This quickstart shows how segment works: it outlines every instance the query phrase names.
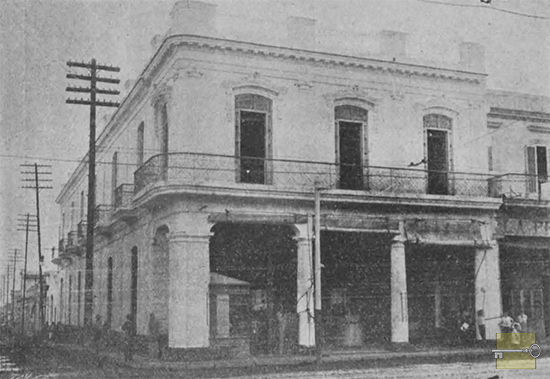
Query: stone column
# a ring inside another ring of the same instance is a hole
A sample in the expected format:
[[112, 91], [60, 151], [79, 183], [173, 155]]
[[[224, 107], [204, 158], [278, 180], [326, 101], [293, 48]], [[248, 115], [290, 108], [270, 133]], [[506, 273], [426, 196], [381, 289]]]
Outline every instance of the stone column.
[[298, 224], [294, 226], [299, 230], [298, 235], [294, 238], [297, 242], [297, 310], [299, 321], [298, 344], [307, 347], [311, 347], [315, 345], [314, 303], [314, 292], [313, 261], [312, 252], [313, 246], [310, 232], [308, 235], [307, 225], [303, 224]]
[[476, 313], [483, 308], [485, 317], [486, 337], [489, 341], [496, 339], [496, 333], [500, 333], [500, 329], [498, 325], [502, 311], [502, 304], [500, 286], [500, 274], [499, 251], [498, 243], [495, 241], [491, 241], [490, 246], [483, 248], [478, 248], [475, 253], [475, 303]]
[[403, 238], [398, 237], [393, 240], [391, 247], [391, 341], [394, 343], [409, 343], [409, 338], [408, 312], [407, 289], [406, 274], [405, 247]]
[[205, 219], [196, 218], [179, 214], [178, 222], [186, 221], [179, 225], [176, 231], [170, 232], [169, 249], [169, 321], [168, 325], [169, 333], [169, 347], [178, 348], [201, 348], [209, 346], [209, 284], [210, 280], [209, 251], [210, 228]]
[[440, 269], [436, 265], [436, 271], [437, 269], [435, 280], [434, 296], [435, 320], [435, 328], [442, 328], [442, 295], [441, 290]]

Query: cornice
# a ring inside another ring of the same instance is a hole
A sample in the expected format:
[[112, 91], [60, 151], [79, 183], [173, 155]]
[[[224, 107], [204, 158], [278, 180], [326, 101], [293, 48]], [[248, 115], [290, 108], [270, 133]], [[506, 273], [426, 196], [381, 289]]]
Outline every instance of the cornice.
[[491, 107], [488, 116], [490, 118], [508, 119], [515, 120], [534, 122], [539, 123], [550, 123], [550, 113], [528, 111], [513, 109]]
[[165, 56], [171, 53], [175, 47], [186, 46], [198, 49], [213, 50], [278, 59], [340, 67], [365, 69], [373, 71], [435, 79], [453, 80], [479, 84], [484, 80], [487, 75], [482, 73], [420, 65], [344, 55], [268, 45], [247, 42], [192, 35], [175, 35], [167, 37], [146, 70], [151, 74], [157, 71]]

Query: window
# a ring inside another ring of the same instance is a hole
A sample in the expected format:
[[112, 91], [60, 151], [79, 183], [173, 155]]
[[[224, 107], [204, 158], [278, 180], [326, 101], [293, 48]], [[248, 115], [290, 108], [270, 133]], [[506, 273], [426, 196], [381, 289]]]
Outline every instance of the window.
[[111, 176], [112, 174], [111, 185], [112, 190], [111, 192], [112, 196], [111, 198], [112, 204], [115, 204], [116, 192], [117, 185], [118, 169], [118, 152], [114, 152], [112, 159]]
[[108, 257], [108, 264], [107, 287], [107, 319], [106, 321], [108, 325], [111, 325], [113, 312], [112, 313], [113, 307], [113, 262], [112, 257]]
[[137, 136], [137, 163], [138, 167], [142, 165], [144, 160], [144, 122], [141, 122], [139, 126], [138, 125]]
[[364, 155], [366, 143], [365, 139], [368, 114], [367, 110], [356, 106], [345, 105], [335, 107], [337, 161], [339, 170], [339, 188], [344, 189], [360, 190], [368, 187], [364, 184], [363, 169]]
[[548, 182], [548, 171], [547, 150], [545, 146], [527, 146], [526, 157], [527, 155], [527, 174], [529, 175], [528, 179], [527, 192], [532, 193], [538, 192], [538, 187], [539, 183]]
[[138, 247], [133, 247], [131, 251], [131, 289], [130, 287], [131, 293], [131, 311], [133, 323], [134, 331], [134, 335], [136, 331], [135, 329], [137, 317], [138, 299]]
[[155, 111], [156, 119], [156, 126], [160, 133], [160, 142], [159, 146], [160, 154], [162, 154], [161, 163], [161, 171], [164, 177], [166, 175], [166, 171], [168, 167], [169, 140], [169, 128], [168, 111], [166, 102], [163, 98], [156, 103]]
[[74, 226], [75, 226], [75, 201], [71, 202], [70, 220], [70, 231], [71, 231], [75, 230]]
[[423, 117], [423, 122], [426, 135], [426, 143], [427, 175], [428, 182], [427, 185], [427, 193], [432, 194], [447, 195], [451, 193], [449, 184], [450, 148], [450, 140], [449, 136], [452, 126], [452, 119], [444, 115], [438, 114], [429, 114]]
[[68, 324], [71, 325], [72, 301], [72, 276], [69, 276], [68, 296]]
[[235, 96], [236, 122], [236, 156], [239, 157], [237, 169], [237, 181], [244, 183], [271, 184], [272, 180], [271, 175], [272, 170], [270, 157], [272, 157], [272, 103], [271, 99], [259, 95], [251, 94], [243, 94]]
[[80, 219], [83, 220], [84, 220], [84, 215], [85, 199], [85, 195], [84, 191], [81, 191], [80, 198]]
[[81, 275], [81, 271], [78, 272], [77, 281], [77, 325], [80, 326], [81, 324], [81, 302], [82, 298], [81, 289], [82, 291], [81, 283], [81, 279], [82, 279]]
[[488, 169], [489, 171], [493, 171], [494, 170], [493, 161], [493, 151], [492, 146], [488, 146]]

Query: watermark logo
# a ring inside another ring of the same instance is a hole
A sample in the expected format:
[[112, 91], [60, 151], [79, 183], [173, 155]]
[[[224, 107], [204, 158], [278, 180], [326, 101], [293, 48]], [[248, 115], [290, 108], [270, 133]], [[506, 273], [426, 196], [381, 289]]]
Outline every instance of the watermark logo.
[[497, 333], [496, 349], [492, 350], [496, 359], [496, 369], [536, 369], [536, 358], [540, 357], [541, 351], [540, 346], [536, 342], [536, 333]]

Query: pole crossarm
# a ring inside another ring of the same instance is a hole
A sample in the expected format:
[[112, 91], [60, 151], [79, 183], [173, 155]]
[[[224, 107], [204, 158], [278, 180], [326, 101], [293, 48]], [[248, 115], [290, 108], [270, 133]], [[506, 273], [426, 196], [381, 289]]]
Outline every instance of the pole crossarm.
[[66, 102], [68, 104], [90, 105], [102, 106], [111, 107], [119, 107], [120, 103], [116, 102], [106, 101], [95, 101], [93, 102], [89, 100], [81, 99], [67, 99]]
[[53, 189], [53, 187], [51, 186], [38, 186], [40, 187], [32, 186], [23, 186], [20, 188], [29, 189]]
[[70, 67], [75, 67], [86, 68], [90, 69], [94, 67], [98, 70], [117, 72], [119, 72], [120, 68], [118, 67], [105, 65], [95, 64], [93, 61], [89, 63], [81, 62], [68, 61], [67, 64]]
[[[66, 87], [66, 91], [70, 92], [91, 93], [91, 88], [83, 87]], [[116, 90], [104, 89], [98, 89], [100, 88], [96, 89], [96, 93], [99, 94], [119, 95], [120, 91]]]

